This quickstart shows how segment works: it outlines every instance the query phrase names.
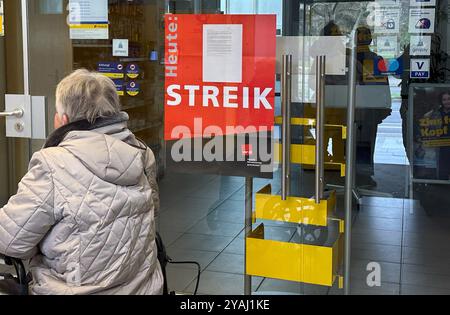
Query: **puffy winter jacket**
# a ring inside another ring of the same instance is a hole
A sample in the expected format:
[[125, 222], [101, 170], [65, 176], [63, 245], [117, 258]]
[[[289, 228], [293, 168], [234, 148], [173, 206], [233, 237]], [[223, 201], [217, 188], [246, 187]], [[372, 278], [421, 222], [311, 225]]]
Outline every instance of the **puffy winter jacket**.
[[31, 259], [30, 268], [33, 278], [30, 288], [30, 294], [161, 294], [163, 283], [161, 268], [157, 260], [157, 250], [155, 242], [155, 212], [159, 206], [158, 193], [155, 174], [155, 158], [151, 150], [142, 145], [127, 128], [128, 117], [124, 112], [114, 117], [99, 119], [93, 126], [86, 121], [76, 122], [58, 129], [50, 136], [44, 149], [34, 154], [28, 172], [19, 185], [18, 193], [0, 210], [0, 252], [9, 256], [24, 259]]

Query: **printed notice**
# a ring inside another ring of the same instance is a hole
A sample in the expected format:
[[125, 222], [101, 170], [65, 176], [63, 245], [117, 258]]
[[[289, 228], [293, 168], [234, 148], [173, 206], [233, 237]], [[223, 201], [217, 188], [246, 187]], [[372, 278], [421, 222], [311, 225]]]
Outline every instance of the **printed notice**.
[[128, 57], [129, 55], [129, 40], [127, 39], [113, 39], [113, 56], [120, 57]]
[[3, 11], [4, 13], [3, 6], [3, 0], [0, 0], [0, 37], [3, 36], [4, 36], [4, 15]]
[[400, 9], [397, 7], [381, 7], [375, 9], [375, 34], [382, 34], [386, 33], [391, 34], [395, 34], [399, 33], [400, 19]]
[[378, 37], [377, 38], [377, 53], [385, 58], [393, 58], [397, 56], [398, 52], [398, 41], [397, 36], [380, 36]]
[[203, 26], [203, 82], [210, 82], [237, 83], [242, 83], [243, 63], [243, 25], [234, 24], [208, 24]]
[[436, 4], [436, 0], [410, 0], [410, 6], [413, 7], [433, 6], [437, 5]]
[[430, 56], [431, 54], [431, 36], [411, 36], [410, 43], [410, 55], [413, 56]]
[[435, 9], [429, 9], [419, 8], [417, 9], [410, 9], [409, 24], [409, 33], [434, 33], [435, 21]]
[[69, 13], [70, 35], [71, 39], [109, 39], [108, 16], [108, 0], [69, 0]]

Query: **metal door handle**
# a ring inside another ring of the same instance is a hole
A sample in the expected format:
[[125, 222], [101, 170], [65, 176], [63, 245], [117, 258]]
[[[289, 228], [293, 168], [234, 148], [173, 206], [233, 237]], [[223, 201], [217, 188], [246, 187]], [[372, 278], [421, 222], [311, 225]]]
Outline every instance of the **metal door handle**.
[[326, 56], [316, 56], [316, 105], [317, 112], [316, 123], [316, 163], [315, 186], [315, 199], [317, 204], [319, 205], [324, 195], [324, 140], [325, 108], [325, 86], [326, 64]]
[[22, 109], [16, 109], [16, 110], [9, 112], [0, 112], [0, 117], [10, 117], [14, 116], [18, 118], [19, 118], [23, 117], [24, 113], [24, 110]]
[[282, 142], [283, 146], [282, 151], [282, 200], [286, 201], [290, 194], [290, 182], [291, 144], [291, 114], [292, 92], [292, 55], [283, 55], [281, 84], [282, 86], [282, 115], [283, 119], [282, 126]]

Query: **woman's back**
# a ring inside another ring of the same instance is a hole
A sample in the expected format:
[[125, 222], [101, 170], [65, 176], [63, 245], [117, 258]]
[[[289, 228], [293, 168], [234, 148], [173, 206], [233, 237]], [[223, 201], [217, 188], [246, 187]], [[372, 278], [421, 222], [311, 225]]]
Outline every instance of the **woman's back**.
[[[145, 170], [151, 168], [155, 158], [148, 159], [149, 150], [142, 146], [126, 128], [126, 116], [122, 120], [90, 131], [76, 130], [73, 124], [69, 125], [74, 130], [64, 135], [63, 139], [49, 139], [48, 143], [60, 143], [56, 146], [44, 149], [34, 156], [31, 165], [33, 180], [28, 187], [26, 178], [21, 184], [31, 195], [24, 198], [19, 194], [13, 202], [25, 208], [33, 208], [35, 204], [29, 203], [29, 198], [37, 197], [45, 201], [41, 211], [47, 211], [54, 221], [51, 229], [43, 238], [39, 245], [40, 254], [34, 256], [30, 266], [34, 279], [30, 289], [32, 294], [160, 294], [163, 281], [157, 258], [154, 215], [155, 207], [154, 194]], [[39, 226], [49, 224], [47, 218], [34, 220], [32, 216], [25, 226], [16, 226], [18, 230], [34, 231], [38, 232]]]

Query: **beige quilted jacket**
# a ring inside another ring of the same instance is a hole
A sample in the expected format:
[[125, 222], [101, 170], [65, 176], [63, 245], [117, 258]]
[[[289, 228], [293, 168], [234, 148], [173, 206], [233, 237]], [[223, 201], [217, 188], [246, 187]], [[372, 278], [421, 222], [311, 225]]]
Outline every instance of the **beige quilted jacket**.
[[86, 124], [73, 123], [56, 131], [47, 142], [48, 147], [35, 154], [30, 162], [29, 171], [20, 183], [18, 192], [0, 211], [0, 253], [17, 258], [31, 259], [30, 267], [34, 279], [29, 288], [31, 294], [162, 294], [163, 279], [160, 266], [157, 260], [157, 251], [155, 243], [155, 211], [159, 208], [158, 192], [155, 175], [155, 159], [153, 153], [141, 145], [127, 128], [128, 117], [124, 112], [110, 119], [102, 119], [92, 127], [86, 128]]

